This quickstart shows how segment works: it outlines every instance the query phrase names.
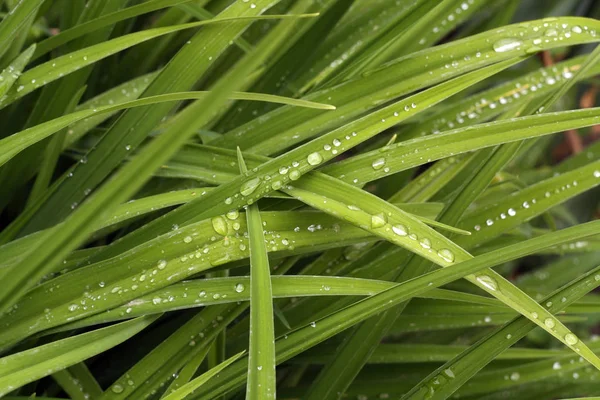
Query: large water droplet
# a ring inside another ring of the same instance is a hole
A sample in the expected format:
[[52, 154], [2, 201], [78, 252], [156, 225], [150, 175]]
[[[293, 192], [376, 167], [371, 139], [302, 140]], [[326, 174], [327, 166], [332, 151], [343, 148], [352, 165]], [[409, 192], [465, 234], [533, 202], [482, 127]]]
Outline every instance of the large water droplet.
[[392, 226], [392, 231], [396, 234], [400, 236], [407, 236], [408, 234], [408, 229], [406, 226], [399, 224]]
[[294, 181], [300, 178], [301, 175], [300, 172], [296, 170], [292, 170], [289, 174], [289, 176], [290, 180]]
[[544, 325], [550, 329], [554, 328], [555, 326], [555, 322], [553, 318], [546, 318], [544, 321]]
[[307, 156], [307, 161], [310, 165], [314, 166], [320, 164], [323, 160], [323, 158], [320, 153], [316, 152], [312, 153]]
[[572, 346], [578, 343], [578, 339], [576, 335], [572, 333], [569, 333], [565, 335], [564, 339], [567, 344]]
[[237, 210], [233, 210], [229, 212], [226, 215], [228, 219], [233, 220], [237, 219], [239, 216], [239, 212]]
[[244, 291], [245, 289], [244, 285], [241, 283], [239, 283], [235, 285], [235, 288], [234, 288], [237, 293], [240, 293]]
[[257, 177], [245, 182], [241, 185], [240, 192], [243, 196], [248, 196], [254, 192], [256, 190], [260, 183], [260, 178]]
[[499, 52], [497, 53], [510, 51], [516, 49], [521, 46], [522, 46], [522, 42], [519, 40], [515, 38], [507, 38], [496, 41], [493, 46], [494, 51]]
[[160, 260], [157, 265], [160, 270], [164, 269], [167, 265], [167, 261], [165, 260]]
[[218, 216], [211, 219], [212, 226], [216, 233], [220, 234], [218, 235], [226, 236], [228, 231], [227, 223], [224, 217], [222, 216]]
[[560, 370], [562, 367], [560, 363], [561, 362], [555, 361], [557, 362], [554, 362], [552, 367], [554, 371], [555, 370]]
[[476, 278], [479, 283], [480, 283], [487, 288], [493, 291], [499, 290], [498, 289], [498, 285], [495, 279], [489, 276], [485, 275], [480, 275]]
[[448, 262], [454, 262], [455, 258], [454, 254], [451, 250], [447, 249], [440, 249], [437, 254], [444, 260]]
[[379, 158], [375, 160], [374, 160], [372, 164], [373, 169], [378, 170], [382, 168], [385, 164], [385, 159], [383, 158]]
[[372, 215], [371, 220], [371, 227], [374, 228], [380, 228], [386, 225], [387, 221], [387, 217], [382, 213], [376, 215]]
[[115, 393], [122, 393], [124, 389], [123, 388], [120, 384], [116, 384], [112, 386], [111, 390]]
[[420, 245], [425, 249], [430, 249], [431, 247], [431, 242], [428, 238], [424, 238], [420, 240]]

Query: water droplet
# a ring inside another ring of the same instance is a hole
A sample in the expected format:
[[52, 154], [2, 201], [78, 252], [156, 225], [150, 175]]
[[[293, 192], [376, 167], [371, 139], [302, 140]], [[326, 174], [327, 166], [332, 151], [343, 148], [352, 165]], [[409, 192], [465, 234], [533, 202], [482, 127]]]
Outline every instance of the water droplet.
[[493, 291], [499, 290], [498, 289], [498, 285], [495, 279], [489, 276], [485, 275], [480, 275], [475, 279], [485, 287]]
[[492, 226], [494, 222], [492, 221], [494, 220], [488, 219], [486, 221], [486, 225], [488, 226]]
[[456, 378], [455, 377], [455, 376], [454, 372], [450, 369], [449, 368], [444, 370], [445, 375], [452, 379]]
[[447, 249], [440, 249], [437, 254], [444, 260], [448, 262], [454, 262], [455, 258], [454, 254], [451, 250]]
[[228, 219], [233, 220], [237, 219], [239, 216], [239, 212], [237, 210], [233, 210], [229, 212], [226, 215]]
[[386, 225], [387, 221], [387, 217], [382, 213], [379, 214], [371, 216], [371, 227], [375, 229], [376, 228], [380, 228]]
[[407, 236], [408, 234], [408, 229], [406, 226], [399, 224], [397, 225], [392, 226], [392, 230], [396, 235], [403, 236]]
[[385, 164], [385, 159], [383, 158], [379, 158], [375, 160], [374, 160], [372, 164], [373, 169], [378, 170], [382, 168]]
[[285, 166], [283, 166], [279, 168], [279, 173], [282, 175], [286, 175], [289, 170], [289, 168]]
[[553, 370], [560, 370], [562, 367], [560, 363], [561, 362], [555, 361], [557, 362], [554, 362], [552, 366]]
[[289, 174], [289, 176], [290, 180], [294, 181], [299, 179], [301, 175], [299, 171], [295, 170], [292, 170]]
[[211, 221], [213, 228], [215, 232], [222, 236], [226, 236], [228, 231], [227, 223], [224, 217], [220, 216], [218, 216], [213, 218], [212, 217]]
[[158, 264], [157, 265], [158, 269], [162, 270], [163, 269], [167, 266], [167, 261], [165, 260], [159, 260]]
[[518, 372], [514, 372], [510, 375], [510, 379], [513, 381], [518, 381], [520, 378], [520, 374]]
[[310, 323], [310, 326], [314, 328], [316, 327], [316, 321], [315, 323], [314, 321]]
[[257, 177], [245, 182], [241, 185], [240, 192], [243, 196], [248, 196], [254, 192], [256, 190], [260, 183], [260, 178]]
[[341, 141], [337, 139], [334, 139], [333, 142], [332, 142], [335, 147], [339, 147], [341, 145]]
[[582, 33], [582, 28], [580, 26], [576, 25], [572, 27], [571, 31], [578, 34]]
[[240, 293], [244, 291], [245, 289], [244, 285], [241, 283], [239, 283], [235, 285], [235, 288], [234, 288], [237, 293]]
[[123, 388], [120, 384], [116, 384], [112, 386], [111, 390], [115, 393], [122, 393], [124, 389]]
[[516, 211], [512, 208], [509, 208], [508, 211], [509, 216], [514, 216], [516, 215]]
[[323, 158], [320, 153], [316, 152], [312, 153], [307, 156], [307, 161], [310, 165], [314, 166], [320, 164], [323, 160]]
[[185, 243], [189, 243], [193, 241], [191, 240], [193, 240], [191, 236], [185, 236], [187, 237], [183, 237], [185, 238], [183, 239]]
[[225, 199], [225, 204], [232, 204], [233, 199], [230, 197], [229, 197]]
[[549, 328], [551, 329], [555, 327], [555, 322], [553, 318], [546, 318], [544, 321], [544, 325]]
[[430, 249], [431, 247], [431, 241], [427, 238], [423, 238], [420, 242], [421, 247], [423, 247], [425, 249]]
[[498, 40], [498, 41], [494, 43], [493, 47], [494, 51], [498, 52], [498, 53], [510, 51], [518, 48], [522, 45], [521, 41], [515, 38], [506, 38], [504, 39]]
[[576, 335], [572, 333], [567, 333], [564, 338], [566, 343], [571, 346], [576, 345], [574, 344], [578, 343], [578, 339]]
[[600, 170], [596, 170], [593, 172], [593, 176], [596, 178], [600, 178]]

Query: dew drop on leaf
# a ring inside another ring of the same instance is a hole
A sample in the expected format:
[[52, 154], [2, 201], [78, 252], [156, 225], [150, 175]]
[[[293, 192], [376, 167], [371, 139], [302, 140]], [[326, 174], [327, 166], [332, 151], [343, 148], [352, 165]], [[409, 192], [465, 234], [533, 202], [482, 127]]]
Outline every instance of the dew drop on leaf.
[[323, 161], [323, 158], [320, 153], [316, 152], [313, 152], [307, 156], [307, 161], [310, 165], [315, 166], [319, 164]]
[[233, 210], [229, 212], [226, 215], [228, 219], [233, 220], [237, 219], [239, 216], [239, 212], [237, 210]]
[[211, 221], [213, 228], [215, 232], [222, 236], [226, 236], [228, 231], [227, 223], [224, 217], [222, 216], [218, 216], [213, 218], [212, 217]]
[[440, 257], [444, 260], [448, 262], [454, 262], [455, 258], [454, 254], [451, 250], [447, 249], [440, 249], [437, 254]]
[[240, 193], [244, 196], [248, 196], [254, 192], [256, 190], [260, 183], [260, 178], [257, 177], [243, 183], [240, 188]]
[[371, 227], [374, 228], [380, 228], [386, 225], [387, 221], [387, 217], [382, 213], [379, 214], [371, 216]]
[[515, 38], [504, 38], [506, 39], [501, 39], [495, 42], [493, 46], [494, 51], [499, 53], [514, 50], [520, 47], [523, 43], [519, 40]]
[[382, 168], [385, 164], [385, 159], [383, 158], [378, 158], [372, 162], [372, 166], [374, 170], [378, 170]]
[[495, 279], [487, 275], [480, 275], [476, 277], [477, 281], [490, 290], [494, 291], [498, 290], [498, 285]]
[[576, 335], [572, 333], [569, 333], [565, 335], [564, 339], [567, 344], [571, 346], [575, 345], [579, 340], [578, 339]]

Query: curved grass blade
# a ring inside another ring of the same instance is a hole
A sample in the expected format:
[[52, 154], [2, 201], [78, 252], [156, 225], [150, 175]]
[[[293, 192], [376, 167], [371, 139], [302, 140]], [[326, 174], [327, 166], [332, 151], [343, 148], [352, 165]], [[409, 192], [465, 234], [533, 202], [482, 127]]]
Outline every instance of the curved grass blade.
[[[466, 382], [472, 376], [504, 350], [513, 345], [535, 327], [532, 322], [521, 316], [501, 327], [435, 371], [423, 380], [402, 398], [407, 399], [418, 399], [428, 396], [432, 399], [446, 399]], [[573, 281], [546, 298], [544, 301], [549, 312], [555, 314], [584, 295], [600, 285], [600, 267], [597, 267]], [[569, 339], [576, 344], [582, 342], [574, 335]], [[438, 384], [434, 384], [434, 379], [440, 375], [444, 379], [438, 379]]]
[[[394, 61], [367, 75], [312, 94], [306, 98], [316, 101], [330, 99], [339, 108], [331, 116], [313, 112], [294, 112], [285, 108], [276, 110], [228, 132], [220, 139], [210, 144], [231, 148], [238, 146], [243, 150], [258, 154], [274, 154], [326, 131], [337, 127], [349, 119], [366, 112], [392, 99], [488, 65], [512, 58], [531, 54], [530, 51], [539, 51], [586, 42], [594, 42], [599, 40], [600, 25], [599, 21], [582, 18], [562, 17], [552, 21], [540, 20], [506, 26], [467, 38], [411, 54]], [[516, 39], [512, 42], [519, 45], [511, 48], [498, 46], [500, 52], [494, 49], [494, 43], [501, 43], [508, 38]], [[589, 28], [574, 36], [570, 30], [576, 26]], [[548, 38], [543, 33], [551, 29], [557, 33], [556, 37]]]
[[246, 309], [246, 305], [227, 304], [227, 305], [206, 308], [194, 316], [173, 333], [158, 346], [133, 366], [110, 386], [99, 399], [104, 400], [112, 400], [132, 398], [142, 398], [151, 394], [153, 390], [158, 390], [171, 380], [178, 370], [195, 357], [207, 353], [210, 345], [221, 331], [237, 316]]
[[423, 136], [455, 129], [459, 127], [490, 120], [504, 112], [521, 107], [527, 102], [545, 96], [555, 91], [562, 82], [569, 81], [577, 82], [581, 78], [587, 78], [600, 73], [600, 65], [595, 65], [591, 70], [585, 71], [582, 75], [576, 76], [587, 56], [581, 56], [547, 67], [543, 68], [513, 80], [455, 102], [446, 106], [442, 105], [436, 113], [417, 123], [415, 127], [409, 126], [406, 135]]
[[4, 96], [9, 90], [17, 80], [22, 73], [23, 70], [27, 65], [31, 59], [32, 55], [36, 48], [36, 44], [32, 44], [29, 48], [22, 53], [5, 68], [4, 68], [0, 74], [0, 98]]
[[[565, 130], [598, 124], [600, 120], [600, 108], [586, 109], [544, 114], [517, 118], [510, 120], [494, 122], [457, 129], [430, 136], [413, 139], [388, 146], [379, 151], [373, 151], [359, 155], [324, 168], [323, 172], [348, 182], [363, 184], [416, 166], [425, 164], [427, 160], [436, 160], [450, 156], [497, 145], [527, 139]], [[372, 164], [382, 159], [384, 168], [375, 169]]]
[[[526, 255], [533, 251], [538, 251], [542, 248], [553, 246], [571, 239], [580, 234], [587, 235], [596, 234], [599, 223], [592, 222], [549, 234], [494, 251], [456, 265], [450, 268], [446, 268], [429, 273], [397, 285], [392, 288], [354, 304], [304, 327], [297, 329], [276, 342], [277, 362], [282, 362], [350, 327], [357, 323], [408, 300], [420, 292], [439, 286], [497, 264]], [[247, 359], [243, 358], [224, 371], [220, 377], [192, 398], [197, 399], [210, 399], [234, 389], [244, 382], [247, 365]], [[528, 323], [533, 324], [524, 318], [520, 317]]]
[[20, 76], [15, 84], [0, 100], [0, 108], [5, 107], [20, 98], [43, 86], [75, 71], [97, 62], [109, 56], [140, 43], [174, 32], [216, 23], [229, 23], [237, 21], [252, 20], [296, 18], [315, 17], [311, 14], [297, 16], [287, 15], [243, 16], [227, 18], [217, 18], [210, 20], [200, 21], [163, 28], [157, 28], [118, 37], [109, 41], [88, 47], [56, 58], [29, 70]]
[[192, 104], [185, 109], [185, 117], [179, 119], [164, 133], [152, 141], [127, 164], [122, 168], [99, 190], [68, 217], [63, 224], [49, 230], [39, 245], [31, 249], [21, 262], [4, 276], [7, 281], [6, 288], [0, 295], [0, 312], [4, 313], [12, 305], [50, 269], [60, 262], [70, 251], [82, 243], [91, 231], [93, 222], [102, 214], [131, 197], [145, 182], [159, 166], [173, 155], [196, 131], [200, 127], [204, 126], [232, 92], [243, 84], [243, 78], [247, 69], [252, 69], [260, 64], [273, 51], [270, 43], [264, 47], [258, 46], [255, 51], [247, 55], [213, 87], [212, 91], [202, 100]]
[[[149, 135], [173, 109], [173, 104], [157, 104], [150, 106], [127, 111], [120, 116], [99, 141], [85, 156], [87, 163], [81, 163], [65, 174], [74, 173], [68, 181], [59, 180], [53, 187], [49, 196], [43, 203], [37, 203], [37, 210], [25, 227], [24, 234], [51, 226], [72, 213], [71, 205], [81, 203], [85, 198], [85, 189], [93, 189], [107, 178], [130, 155], [130, 150], [135, 149], [147, 139]], [[240, 35], [251, 25], [252, 17], [262, 14], [280, 0], [257, 0], [252, 2], [254, 8], [242, 2], [236, 2], [219, 14], [219, 18], [235, 18], [241, 16], [249, 18], [235, 22], [230, 22], [220, 26], [207, 26], [195, 34], [177, 53], [148, 87], [143, 95], [149, 96], [190, 89], [219, 61], [231, 44], [232, 40]], [[236, 89], [243, 88], [248, 71], [256, 68], [249, 64], [261, 65], [263, 61], [284, 38], [259, 43], [253, 52], [256, 58], [248, 62], [248, 54], [219, 79], [218, 84], [225, 84], [228, 76], [243, 67], [247, 67]], [[178, 113], [177, 121], [184, 126], [196, 125], [199, 130], [204, 122], [198, 121], [196, 112]], [[218, 112], [207, 117], [210, 121]], [[181, 123], [182, 118], [191, 120]], [[192, 104], [186, 111], [197, 105]]]
[[36, 380], [100, 353], [121, 343], [142, 330], [155, 321], [157, 317], [143, 317], [87, 333], [54, 342], [8, 356], [0, 359], [0, 396], [4, 395], [21, 386]]
[[[250, 285], [250, 277], [214, 278], [181, 282], [134, 299], [105, 312], [73, 322], [62, 325], [55, 330], [44, 332], [45, 334], [98, 324], [111, 322], [146, 315], [188, 308], [249, 301], [250, 297], [247, 289]], [[367, 296], [375, 294], [391, 287], [393, 283], [382, 281], [351, 278], [303, 275], [305, 276], [271, 276], [272, 298], [304, 297], [313, 296]], [[436, 298], [449, 296], [445, 292], [432, 290], [426, 296]]]
[[65, 30], [38, 43], [38, 46], [33, 56], [34, 60], [40, 57], [58, 47], [70, 41], [101, 28], [114, 24], [118, 22], [144, 14], [190, 1], [191, 0], [150, 0], [143, 3], [129, 7], [77, 25], [69, 29]]
[[[0, 349], [39, 331], [96, 314], [194, 275], [221, 265], [248, 257], [247, 240], [243, 235], [246, 230], [246, 222], [235, 215], [229, 214], [230, 219], [225, 215], [177, 229], [132, 250], [112, 261], [109, 260], [80, 268], [46, 282], [29, 291], [13, 310], [2, 319], [3, 328], [0, 332]], [[278, 212], [263, 213], [262, 218], [272, 230], [266, 235], [270, 243], [269, 250], [276, 257], [310, 253], [360, 242], [369, 242], [375, 240], [367, 232], [321, 213], [295, 211], [286, 213]], [[90, 288], [82, 293], [81, 286], [83, 282]], [[47, 298], [47, 290], [53, 293], [52, 299]], [[48, 308], [51, 312], [43, 312]]]
[[19, 0], [12, 8], [8, 14], [0, 23], [0, 58], [4, 55], [19, 32], [21, 27], [27, 23], [37, 12], [39, 7], [45, 1], [41, 0]]
[[[468, 260], [472, 256], [464, 250], [432, 229], [421, 226], [416, 221], [408, 219], [388, 203], [372, 195], [357, 189], [348, 184], [337, 183], [334, 188], [332, 184], [334, 179], [325, 175], [312, 174], [301, 181], [297, 182], [295, 188], [285, 190], [307, 204], [333, 215], [342, 217], [352, 223], [372, 233], [409, 250], [443, 267]], [[479, 274], [467, 276], [466, 279], [533, 321], [575, 351], [580, 351], [585, 358], [600, 369], [600, 359], [588, 349], [577, 349], [565, 338], [572, 334], [568, 328], [558, 321], [536, 302], [496, 272], [490, 269]], [[550, 318], [554, 324], [552, 330], [542, 321], [546, 318]], [[593, 177], [588, 167], [587, 171], [596, 184], [600, 184], [600, 179]], [[580, 188], [590, 188], [583, 179], [579, 179], [581, 183]], [[327, 187], [327, 195], [319, 195], [324, 187]], [[389, 322], [379, 319], [383, 326], [389, 326]], [[376, 329], [365, 331], [365, 335], [371, 335]], [[368, 339], [361, 337], [358, 343], [363, 343]], [[329, 379], [328, 389], [334, 387]], [[470, 236], [464, 236], [462, 240], [467, 241]], [[352, 199], [352, 205], [347, 203], [348, 198]], [[315, 396], [324, 396], [320, 391]], [[562, 179], [573, 179], [569, 175]], [[340, 391], [336, 389], [332, 395]]]
[[[246, 400], [276, 398], [274, 328], [272, 294], [269, 263], [263, 230], [263, 226], [257, 204], [250, 204], [246, 211], [249, 241], [250, 263], [250, 336], [249, 348], [248, 381], [246, 396]], [[238, 162], [241, 174], [245, 175], [248, 171], [241, 152], [238, 147]]]
[[225, 361], [184, 385], [182, 387], [163, 398], [165, 400], [181, 400], [185, 398], [192, 393], [198, 388], [216, 375], [220, 372], [225, 368], [241, 357], [245, 353], [241, 352], [229, 358]]
[[[84, 121], [88, 118], [93, 118], [102, 114], [110, 114], [114, 112], [131, 108], [176, 101], [198, 99], [202, 100], [208, 96], [211, 92], [181, 92], [152, 96], [117, 104], [91, 108], [74, 112], [14, 134], [0, 141], [0, 165], [5, 163], [17, 154], [33, 144], [77, 122]], [[304, 107], [310, 107], [331, 110], [336, 108], [330, 105], [315, 103], [272, 95], [256, 93], [233, 92], [229, 97], [231, 99], [257, 101], [274, 101], [283, 104], [292, 104]]]
[[[441, 84], [433, 88], [417, 94], [344, 126], [259, 166], [247, 177], [239, 177], [221, 185], [201, 201], [191, 202], [148, 224], [122, 239], [115, 242], [105, 250], [98, 253], [94, 261], [116, 255], [155, 236], [157, 232], [165, 232], [175, 224], [180, 225], [225, 213], [232, 209], [238, 209], [266, 195], [274, 190], [278, 190], [298, 180], [305, 174], [327, 161], [365, 141], [397, 123], [423, 110], [485, 78], [519, 61], [512, 59]], [[240, 188], [244, 191], [245, 195], [240, 193]]]
[[585, 191], [600, 185], [600, 160], [574, 170], [538, 183], [516, 193], [504, 200], [478, 210], [463, 218], [458, 226], [464, 229], [472, 229], [473, 236], [458, 238], [457, 242], [466, 247], [471, 247], [498, 236], [544, 212], [550, 208], [563, 202]]

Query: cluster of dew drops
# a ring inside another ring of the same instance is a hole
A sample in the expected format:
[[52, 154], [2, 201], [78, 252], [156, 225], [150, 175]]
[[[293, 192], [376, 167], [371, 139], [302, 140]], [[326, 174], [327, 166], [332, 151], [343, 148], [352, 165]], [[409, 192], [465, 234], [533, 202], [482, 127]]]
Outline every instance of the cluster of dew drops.
[[[473, 226], [474, 231], [478, 232], [487, 227], [492, 227], [495, 222], [506, 220], [507, 218], [516, 216], [519, 209], [523, 211], [527, 210], [538, 202], [538, 199], [532, 198], [533, 199], [524, 201], [517, 207], [511, 207], [494, 217], [485, 220], [484, 224], [477, 224]], [[566, 191], [573, 189], [579, 185], [579, 183], [576, 179], [571, 182], [560, 186], [553, 190], [549, 190], [544, 193], [544, 199], [548, 199], [554, 195], [558, 195]], [[600, 179], [600, 170], [596, 170], [591, 174], [595, 179]]]
[[578, 66], [566, 66], [560, 70], [556, 65], [529, 76], [522, 82], [516, 82], [512, 88], [506, 89], [501, 93], [497, 93], [497, 89], [491, 89], [488, 94], [492, 96], [490, 99], [483, 96], [463, 110], [459, 111], [450, 119], [445, 114], [434, 120], [431, 124], [431, 129], [426, 131], [424, 130], [420, 132], [421, 137], [430, 134], [436, 134], [449, 129], [454, 129], [476, 121], [488, 118], [500, 113], [504, 106], [509, 106], [514, 102], [523, 100], [529, 97], [538, 95], [552, 90], [558, 84], [565, 80], [571, 79]]

